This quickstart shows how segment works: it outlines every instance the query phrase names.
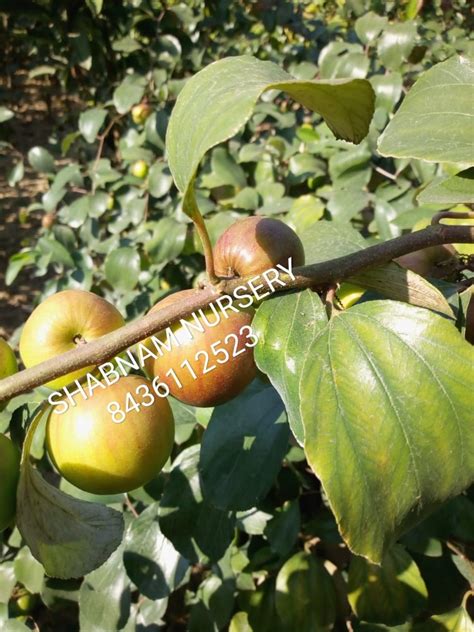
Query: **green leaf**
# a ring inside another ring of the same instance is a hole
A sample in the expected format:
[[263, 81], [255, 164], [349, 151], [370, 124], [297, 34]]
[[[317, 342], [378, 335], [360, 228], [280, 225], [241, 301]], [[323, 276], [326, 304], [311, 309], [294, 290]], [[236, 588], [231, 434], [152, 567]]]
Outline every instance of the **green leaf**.
[[211, 173], [202, 175], [202, 187], [210, 189], [227, 185], [233, 186], [237, 191], [246, 186], [246, 178], [245, 173], [240, 165], [231, 157], [226, 149], [221, 146], [213, 150], [211, 158]]
[[0, 106], [0, 123], [6, 122], [7, 121], [14, 117], [15, 115], [13, 111], [4, 106]]
[[26, 250], [15, 254], [10, 257], [7, 269], [5, 276], [5, 282], [7, 286], [11, 285], [24, 267], [35, 263], [36, 259], [35, 253], [30, 250]]
[[68, 578], [78, 578], [92, 571], [105, 562], [121, 542], [123, 530], [123, 521], [122, 514], [105, 506], [81, 501], [68, 496], [45, 481], [29, 460], [29, 456], [35, 430], [44, 419], [43, 413], [39, 413], [31, 424], [24, 444], [17, 502], [17, 525], [20, 532], [35, 558], [42, 564], [46, 573], [51, 577]]
[[209, 65], [187, 81], [178, 97], [169, 122], [166, 142], [170, 169], [179, 190], [185, 194], [185, 209], [191, 216], [196, 212], [195, 203], [190, 187], [200, 162], [207, 150], [236, 134], [249, 118], [257, 100], [264, 91], [272, 89], [285, 91], [306, 107], [319, 113], [337, 137], [354, 142], [359, 142], [366, 136], [373, 112], [374, 94], [369, 82], [360, 79], [329, 81], [297, 81], [273, 62], [265, 62], [249, 56], [236, 56], [226, 58]]
[[113, 288], [125, 291], [133, 290], [137, 285], [141, 267], [140, 255], [134, 247], [122, 247], [110, 252], [105, 259], [104, 267], [105, 275], [107, 280]]
[[200, 552], [209, 557], [211, 561], [217, 561], [222, 557], [230, 544], [234, 535], [234, 520], [227, 512], [216, 508], [203, 500], [198, 469], [200, 450], [200, 445], [194, 445], [180, 453], [174, 463], [162, 496], [159, 509], [159, 522], [163, 533], [173, 544], [178, 551], [193, 563], [197, 563], [201, 557]]
[[417, 200], [422, 204], [427, 203], [444, 204], [467, 203], [474, 204], [474, 166], [453, 176], [446, 177], [435, 180], [431, 183], [417, 196]]
[[275, 479], [287, 449], [289, 435], [283, 406], [280, 398], [274, 389], [268, 388], [256, 392], [250, 387], [243, 394], [226, 404], [215, 408], [202, 441], [200, 465], [201, 482], [205, 500], [222, 509], [242, 510], [252, 508], [269, 490]]
[[173, 180], [168, 168], [164, 163], [156, 162], [150, 169], [148, 177], [148, 186], [150, 193], [153, 197], [160, 198], [167, 194], [171, 188]]
[[259, 307], [252, 323], [252, 327], [259, 341], [255, 349], [255, 360], [259, 369], [268, 375], [273, 386], [277, 390], [285, 405], [291, 430], [301, 446], [304, 440], [304, 431], [299, 411], [298, 398], [299, 380], [306, 357], [306, 351], [316, 336], [327, 324], [327, 317], [325, 309], [318, 295], [310, 290], [296, 293], [286, 293], [281, 296], [276, 296], [266, 301]]
[[190, 563], [180, 555], [161, 531], [158, 522], [158, 503], [154, 503], [142, 512], [139, 517], [132, 521], [126, 533], [124, 545], [124, 563], [128, 575], [143, 595], [153, 600], [168, 596], [182, 581]]
[[464, 606], [460, 606], [460, 607], [443, 614], [435, 615], [425, 622], [418, 624], [413, 627], [413, 632], [470, 632], [472, 629], [472, 621], [471, 617]]
[[128, 75], [115, 90], [113, 94], [113, 103], [119, 114], [125, 114], [130, 110], [132, 106], [138, 103], [142, 98], [145, 90], [146, 80], [143, 76], [135, 75]]
[[407, 59], [415, 44], [417, 33], [415, 22], [408, 22], [391, 24], [384, 28], [383, 32], [378, 42], [377, 50], [380, 60], [385, 67], [389, 69], [396, 70], [399, 68], [403, 61]]
[[42, 147], [36, 146], [29, 150], [28, 155], [28, 160], [32, 168], [39, 172], [49, 173], [54, 171], [54, 159], [49, 151]]
[[21, 181], [24, 176], [24, 164], [22, 160], [21, 160], [15, 164], [8, 177], [8, 185], [13, 188], [17, 183]]
[[79, 129], [82, 135], [88, 143], [92, 143], [96, 140], [98, 133], [106, 118], [108, 113], [106, 109], [100, 108], [92, 108], [81, 113], [79, 120]]
[[23, 547], [18, 553], [15, 559], [14, 565], [16, 578], [18, 582], [22, 583], [29, 592], [33, 594], [40, 593], [42, 588], [44, 577], [44, 568], [32, 555], [28, 547]]
[[370, 11], [357, 19], [355, 23], [355, 31], [357, 35], [362, 43], [371, 45], [377, 38], [388, 21], [386, 17], [377, 15], [375, 12]]
[[271, 549], [281, 557], [284, 558], [288, 555], [295, 544], [300, 530], [301, 524], [299, 506], [297, 501], [286, 501], [282, 507], [277, 509], [272, 520], [267, 523], [264, 532], [265, 536], [269, 542]]
[[369, 622], [393, 625], [404, 623], [406, 619], [415, 615], [427, 606], [427, 589], [418, 568], [412, 559], [401, 546], [395, 544], [384, 556], [380, 566], [370, 563], [362, 557], [353, 556], [349, 567], [348, 580], [348, 598], [353, 610], [359, 618]]
[[378, 141], [378, 151], [385, 156], [394, 156], [400, 158], [417, 158], [428, 161], [473, 164], [474, 126], [470, 122], [474, 116], [474, 62], [466, 57], [455, 56], [425, 72], [417, 81]]
[[336, 593], [332, 578], [324, 567], [322, 561], [311, 554], [301, 551], [293, 556], [283, 565], [278, 574], [276, 582], [276, 594], [275, 599], [276, 609], [286, 629], [298, 630], [298, 632], [321, 632], [331, 630], [336, 618]]
[[321, 480], [343, 537], [354, 552], [378, 563], [391, 544], [402, 534], [448, 498], [461, 492], [474, 478], [474, 435], [468, 431], [472, 416], [471, 395], [474, 388], [473, 372], [474, 348], [464, 341], [451, 322], [429, 311], [390, 301], [370, 301], [353, 307], [333, 318], [307, 351], [307, 359], [300, 381], [300, 409], [305, 431], [305, 452], [312, 469]]
[[152, 237], [145, 243], [145, 249], [151, 260], [155, 263], [163, 263], [173, 260], [180, 255], [183, 249], [186, 237], [186, 224], [180, 223], [170, 217], [165, 217], [154, 224]]
[[14, 567], [14, 562], [3, 562], [0, 565], [0, 604], [8, 603], [16, 583], [16, 579]]
[[86, 0], [87, 5], [94, 15], [98, 16], [101, 13], [103, 5], [103, 0]]
[[121, 630], [127, 622], [130, 612], [131, 596], [130, 581], [126, 575], [122, 558], [123, 552], [121, 546], [101, 567], [85, 577], [79, 592], [79, 607], [80, 629], [89, 632], [104, 632], [104, 630]]

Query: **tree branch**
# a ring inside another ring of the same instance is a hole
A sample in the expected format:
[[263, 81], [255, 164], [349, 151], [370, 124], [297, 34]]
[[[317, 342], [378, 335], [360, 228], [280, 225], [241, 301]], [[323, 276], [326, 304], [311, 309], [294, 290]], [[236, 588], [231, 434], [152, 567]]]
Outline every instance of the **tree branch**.
[[[158, 311], [152, 312], [102, 337], [0, 381], [0, 402], [29, 391], [54, 379], [90, 365], [99, 365], [135, 344], [164, 329], [174, 322], [186, 317], [200, 308], [204, 308], [222, 294], [232, 294], [237, 287], [246, 284], [254, 276], [221, 281], [215, 286], [210, 284], [189, 298], [184, 299]], [[355, 275], [367, 269], [379, 266], [405, 254], [428, 247], [450, 243], [474, 243], [474, 227], [438, 224], [373, 246], [336, 259], [293, 269], [294, 279], [288, 274], [280, 274], [280, 278], [286, 285], [280, 291], [324, 287]], [[266, 286], [264, 277], [258, 280]]]

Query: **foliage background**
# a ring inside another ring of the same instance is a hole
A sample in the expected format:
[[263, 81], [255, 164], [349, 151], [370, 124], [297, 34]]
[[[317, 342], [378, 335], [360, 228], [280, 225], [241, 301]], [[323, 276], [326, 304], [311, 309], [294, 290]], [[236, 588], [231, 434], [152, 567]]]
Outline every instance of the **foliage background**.
[[[456, 53], [473, 54], [468, 2], [281, 2], [259, 1], [122, 2], [37, 0], [2, 13], [4, 61], [0, 111], [1, 161], [7, 175], [2, 188], [8, 219], [0, 229], [4, 258], [0, 272], [2, 323], [13, 344], [18, 341], [18, 325], [43, 297], [69, 287], [95, 291], [114, 303], [129, 320], [144, 313], [170, 290], [197, 285], [204, 268], [199, 242], [186, 215], [166, 164], [164, 138], [173, 103], [187, 78], [211, 62], [228, 55], [247, 54], [278, 63], [297, 78], [369, 77], [378, 98], [369, 136], [358, 146], [336, 140], [322, 121], [281, 94], [266, 93], [242, 133], [208, 153], [197, 180], [198, 200], [213, 241], [237, 218], [254, 213], [281, 217], [302, 235], [321, 219], [357, 229], [370, 244], [388, 239], [425, 223], [435, 212], [454, 205], [415, 204], [415, 194], [437, 175], [455, 173], [458, 168], [415, 160], [383, 158], [375, 150], [377, 140], [400, 101], [422, 71]], [[295, 602], [318, 603], [318, 620], [298, 619], [298, 629], [346, 629], [349, 618], [356, 629], [451, 630], [473, 574], [465, 553], [472, 544], [473, 494], [460, 496], [404, 537], [380, 572], [351, 555], [341, 540], [327, 502], [299, 447], [290, 444], [284, 432], [272, 438], [278, 447], [264, 463], [266, 475], [250, 507], [229, 506], [219, 513], [202, 497], [197, 470], [201, 440], [213, 411], [174, 404], [178, 437], [171, 464], [157, 480], [129, 495], [138, 519], [120, 497], [94, 499], [123, 511], [129, 526], [123, 548], [83, 582], [47, 579], [16, 531], [4, 533], [0, 554], [0, 623], [6, 631], [38, 626], [40, 630], [219, 630], [290, 630], [303, 607], [294, 612], [285, 587], [290, 580]], [[0, 429], [21, 442], [29, 415], [42, 396], [40, 392], [14, 400], [0, 418]], [[214, 412], [214, 420], [234, 418], [264, 386], [259, 382], [225, 409]], [[154, 111], [144, 125], [133, 124], [129, 109], [145, 98]], [[346, 598], [348, 593], [368, 590], [367, 605], [355, 617]], [[27, 617], [22, 619], [17, 604], [24, 589], [35, 596]], [[132, 163], [144, 159], [151, 169], [144, 181], [129, 174]], [[82, 498], [89, 497], [61, 481], [61, 488]], [[45, 476], [55, 478], [45, 457], [41, 463]], [[258, 460], [246, 466], [251, 473], [262, 464]], [[377, 583], [376, 596], [368, 588], [371, 580]], [[214, 441], [225, 450], [225, 442], [218, 435]], [[18, 134], [30, 116], [26, 135]], [[25, 106], [30, 89], [35, 102]], [[376, 609], [379, 601], [394, 607]]]

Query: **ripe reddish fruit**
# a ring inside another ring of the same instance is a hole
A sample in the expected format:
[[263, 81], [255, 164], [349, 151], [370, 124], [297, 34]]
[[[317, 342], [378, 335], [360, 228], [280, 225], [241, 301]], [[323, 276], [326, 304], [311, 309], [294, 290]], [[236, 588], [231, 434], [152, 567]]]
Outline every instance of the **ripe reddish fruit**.
[[[196, 313], [196, 321], [202, 324], [203, 332], [192, 330], [192, 339], [185, 326], [178, 322], [170, 327], [180, 345], [173, 345], [156, 359], [150, 358], [144, 364], [149, 375], [157, 377], [169, 387], [172, 396], [187, 404], [200, 407], [212, 407], [223, 403], [235, 397], [252, 381], [256, 374], [252, 348], [246, 345], [254, 346], [255, 340], [251, 338], [251, 325], [253, 310], [234, 312], [226, 311], [227, 317], [216, 308], [216, 314], [209, 308]], [[179, 300], [195, 295], [201, 290], [185, 290], [169, 296], [153, 307], [152, 311], [156, 311], [170, 305]], [[157, 336], [165, 342], [167, 336], [163, 333]], [[156, 352], [156, 348], [147, 340], [147, 346]], [[195, 323], [192, 317], [187, 317], [188, 322]], [[206, 322], [206, 317], [210, 324], [219, 323], [211, 327]], [[192, 375], [189, 364], [196, 377]], [[182, 387], [177, 384], [178, 379]]]
[[[76, 405], [60, 415], [54, 408], [47, 422], [46, 437], [48, 452], [54, 464], [63, 477], [77, 487], [90, 493], [101, 494], [124, 493], [140, 487], [157, 475], [170, 456], [174, 439], [174, 421], [170, 406], [166, 399], [155, 396], [150, 382], [141, 376], [127, 376], [108, 387], [94, 390], [91, 398], [85, 400], [78, 394], [75, 398]], [[122, 415], [118, 413], [119, 408], [125, 416], [121, 422]]]
[[292, 229], [281, 221], [273, 218], [259, 217], [252, 216], [236, 222], [223, 233], [217, 242], [214, 249], [214, 263], [217, 276], [222, 277], [244, 276], [252, 274], [259, 274], [279, 264], [287, 265], [290, 256], [292, 259], [292, 266], [297, 267], [303, 265], [305, 260], [304, 250], [300, 239]]
[[456, 251], [453, 246], [448, 244], [431, 247], [404, 255], [394, 260], [403, 267], [411, 270], [424, 277], [441, 278], [448, 278], [456, 269], [457, 262]]
[[13, 523], [16, 511], [16, 494], [20, 470], [20, 454], [16, 447], [9, 438], [0, 433], [0, 533]]
[[[123, 318], [116, 308], [104, 299], [90, 292], [79, 290], [65, 290], [49, 297], [34, 310], [26, 322], [21, 335], [19, 347], [21, 357], [26, 367], [35, 365], [104, 335], [124, 325]], [[51, 389], [60, 389], [76, 379], [80, 379], [96, 367], [86, 367], [54, 380], [46, 384]]]

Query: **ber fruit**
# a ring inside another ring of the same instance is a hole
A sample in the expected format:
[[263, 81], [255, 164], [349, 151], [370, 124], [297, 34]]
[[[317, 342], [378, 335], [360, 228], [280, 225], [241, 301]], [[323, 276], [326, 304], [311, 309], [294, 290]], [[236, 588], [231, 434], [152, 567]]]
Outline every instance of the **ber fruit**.
[[46, 441], [48, 452], [55, 466], [64, 478], [80, 489], [95, 494], [107, 494], [124, 493], [143, 486], [159, 473], [170, 456], [174, 440], [174, 421], [171, 409], [166, 399], [154, 396], [151, 383], [141, 376], [126, 376], [104, 389], [96, 389], [90, 399], [75, 398], [76, 406], [70, 407], [62, 415], [53, 410], [47, 422]]
[[143, 160], [138, 160], [131, 165], [130, 171], [132, 175], [140, 179], [144, 179], [147, 176], [149, 168], [147, 163]]
[[20, 469], [20, 455], [18, 450], [11, 440], [4, 435], [0, 434], [0, 533], [11, 525], [14, 519], [16, 511], [16, 495]]
[[137, 125], [143, 125], [146, 121], [150, 115], [152, 111], [152, 109], [149, 104], [145, 103], [141, 103], [134, 106], [131, 111], [132, 121]]
[[[8, 344], [3, 338], [0, 338], [0, 380], [16, 373], [18, 369], [16, 359], [13, 351]], [[4, 409], [6, 405], [6, 402], [0, 403], [0, 411]]]
[[[34, 310], [26, 322], [21, 335], [19, 347], [21, 357], [26, 367], [30, 367], [40, 363], [102, 336], [124, 325], [124, 319], [116, 308], [104, 299], [90, 292], [79, 290], [65, 290], [49, 297]], [[94, 370], [95, 366], [89, 366], [53, 380], [45, 385], [51, 389], [60, 389], [77, 379], [81, 379], [89, 372]]]
[[279, 264], [286, 265], [291, 256], [293, 268], [304, 264], [305, 258], [302, 242], [294, 231], [282, 221], [272, 218], [252, 216], [236, 222], [225, 231], [218, 240], [214, 249], [214, 263], [217, 276], [225, 278], [255, 274], [259, 274]]
[[[206, 322], [212, 323], [217, 322], [216, 314], [207, 308], [202, 315], [196, 315], [204, 331], [193, 331], [191, 337], [186, 327], [179, 322], [170, 326], [179, 344], [156, 359], [150, 357], [144, 364], [149, 375], [157, 378], [168, 386], [173, 397], [189, 405], [200, 407], [212, 407], [226, 402], [237, 396], [256, 376], [256, 368], [253, 356], [252, 342], [250, 325], [253, 317], [253, 310], [234, 312], [219, 313], [220, 321], [214, 326], [210, 327]], [[200, 290], [184, 290], [168, 296], [153, 307], [151, 311], [156, 311], [195, 294]], [[146, 344], [151, 348], [149, 340]]]

